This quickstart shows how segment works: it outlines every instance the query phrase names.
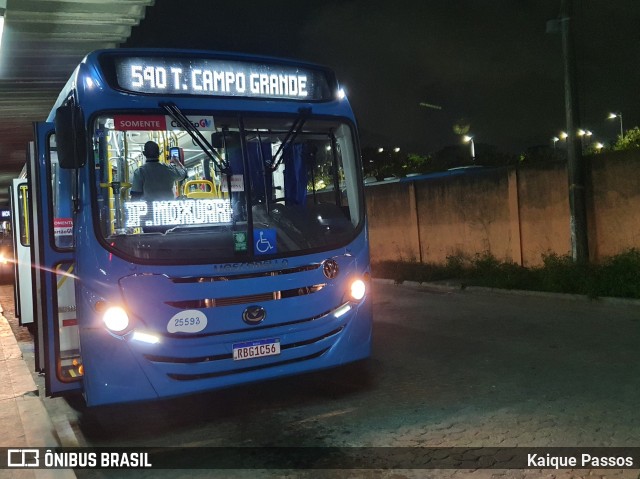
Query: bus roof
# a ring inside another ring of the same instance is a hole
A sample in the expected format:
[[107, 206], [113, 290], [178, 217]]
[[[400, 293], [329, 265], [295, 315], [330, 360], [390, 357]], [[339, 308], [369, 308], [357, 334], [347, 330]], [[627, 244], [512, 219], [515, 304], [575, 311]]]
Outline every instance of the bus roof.
[[149, 96], [230, 97], [249, 99], [285, 100], [311, 102], [325, 102], [335, 100], [340, 91], [334, 72], [329, 68], [309, 62], [259, 55], [199, 50], [171, 49], [149, 49], [120, 49], [98, 50], [88, 54], [76, 68], [60, 94], [49, 116], [49, 122], [54, 117], [56, 109], [73, 94], [78, 94], [94, 84], [99, 84], [116, 92]]

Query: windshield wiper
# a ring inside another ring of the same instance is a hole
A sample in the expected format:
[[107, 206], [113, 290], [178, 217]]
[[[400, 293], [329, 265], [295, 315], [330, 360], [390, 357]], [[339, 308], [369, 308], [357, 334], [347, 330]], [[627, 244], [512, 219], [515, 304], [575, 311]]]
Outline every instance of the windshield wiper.
[[[270, 170], [275, 171], [283, 161], [283, 152], [285, 148], [293, 142], [301, 130], [304, 124], [311, 113], [311, 107], [307, 107], [305, 108], [300, 108], [299, 113], [275, 154], [273, 155]], [[279, 154], [280, 158], [276, 161]]]
[[214, 149], [210, 143], [201, 133], [198, 129], [194, 127], [183, 112], [179, 108], [176, 104], [169, 102], [165, 103], [161, 102], [159, 105], [189, 134], [192, 139], [213, 162], [218, 168], [222, 172], [229, 176], [230, 170], [228, 162], [221, 157]]

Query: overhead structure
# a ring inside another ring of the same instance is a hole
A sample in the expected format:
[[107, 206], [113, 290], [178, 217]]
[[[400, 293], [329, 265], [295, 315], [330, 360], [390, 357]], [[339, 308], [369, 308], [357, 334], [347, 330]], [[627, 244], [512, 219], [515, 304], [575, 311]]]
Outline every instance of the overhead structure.
[[45, 120], [59, 92], [74, 69], [86, 54], [96, 49], [117, 47], [129, 38], [132, 27], [138, 25], [145, 15], [146, 8], [154, 4], [156, 0], [0, 0], [0, 14], [5, 20], [0, 46], [0, 205], [8, 203], [8, 187], [10, 180], [18, 174], [25, 162], [27, 144], [32, 138], [32, 122]]

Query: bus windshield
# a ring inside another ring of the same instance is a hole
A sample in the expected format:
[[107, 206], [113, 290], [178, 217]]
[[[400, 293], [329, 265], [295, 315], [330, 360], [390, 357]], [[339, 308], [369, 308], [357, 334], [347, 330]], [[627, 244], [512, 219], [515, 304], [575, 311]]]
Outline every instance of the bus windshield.
[[[360, 187], [360, 169], [352, 125], [345, 121], [296, 116], [257, 116], [188, 115], [190, 134], [169, 115], [103, 114], [94, 121], [93, 132], [95, 197], [98, 213], [99, 233], [111, 252], [135, 260], [157, 263], [199, 263], [243, 261], [332, 249], [343, 246], [353, 239], [364, 217]], [[149, 179], [142, 166], [153, 159], [145, 158], [145, 145], [150, 141], [157, 144], [158, 164], [177, 173], [162, 197], [140, 191], [141, 178]]]

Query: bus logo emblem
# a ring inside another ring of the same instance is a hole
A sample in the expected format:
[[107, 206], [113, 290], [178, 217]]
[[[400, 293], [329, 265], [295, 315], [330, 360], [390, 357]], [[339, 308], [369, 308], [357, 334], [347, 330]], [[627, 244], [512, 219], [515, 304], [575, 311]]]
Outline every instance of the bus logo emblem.
[[262, 306], [253, 305], [255, 306], [250, 306], [244, 310], [242, 317], [244, 322], [251, 325], [256, 325], [263, 321], [266, 317], [266, 311]]
[[323, 273], [327, 279], [334, 279], [338, 275], [339, 271], [339, 267], [336, 261], [332, 259], [329, 259], [323, 262]]

